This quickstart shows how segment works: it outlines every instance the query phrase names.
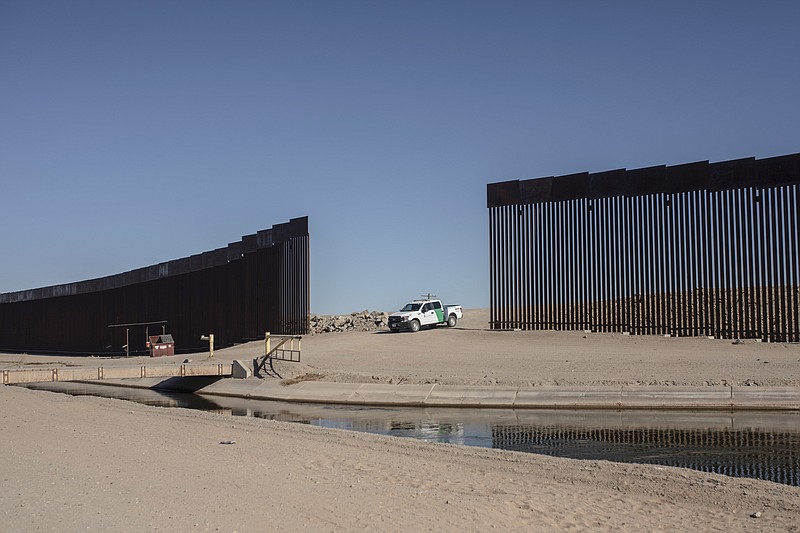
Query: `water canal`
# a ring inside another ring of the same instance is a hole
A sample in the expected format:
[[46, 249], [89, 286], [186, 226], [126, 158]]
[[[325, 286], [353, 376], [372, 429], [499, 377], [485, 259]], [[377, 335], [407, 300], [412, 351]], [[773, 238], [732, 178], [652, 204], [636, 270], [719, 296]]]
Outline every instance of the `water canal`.
[[541, 410], [359, 407], [265, 401], [77, 383], [48, 383], [28, 384], [29, 388], [79, 395], [91, 395], [121, 399], [154, 406], [192, 408], [235, 416], [246, 416], [445, 443], [520, 451], [569, 458], [676, 466], [737, 477], [750, 477], [800, 487], [800, 414], [792, 412], [617, 411]]

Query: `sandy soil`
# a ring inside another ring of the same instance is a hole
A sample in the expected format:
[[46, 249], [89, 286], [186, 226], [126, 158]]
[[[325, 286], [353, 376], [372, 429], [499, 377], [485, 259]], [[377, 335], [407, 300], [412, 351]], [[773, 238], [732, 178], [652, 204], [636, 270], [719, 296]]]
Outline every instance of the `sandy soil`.
[[[519, 453], [436, 444], [256, 419], [233, 418], [211, 413], [153, 408], [109, 399], [73, 397], [12, 387], [0, 387], [0, 521], [5, 531], [150, 530], [200, 531], [309, 530], [407, 530], [482, 531], [490, 529], [544, 531], [800, 531], [800, 489], [763, 481], [733, 478], [669, 467], [560, 459]], [[303, 363], [281, 365], [286, 374], [317, 373], [327, 379], [358, 381], [526, 384], [583, 384], [642, 383], [694, 385], [719, 384], [800, 385], [800, 347], [699, 339], [663, 339], [601, 334], [485, 331], [481, 312], [475, 312], [457, 328], [422, 331], [416, 334], [356, 333], [322, 335], [303, 338]], [[2, 367], [49, 363], [80, 364], [84, 359], [0, 356]], [[252, 357], [262, 351], [262, 343], [252, 343], [216, 352], [221, 359]], [[103, 364], [130, 364], [133, 360], [103, 360]]]
[[406, 530], [483, 531], [492, 529], [542, 531], [796, 531], [800, 520], [800, 489], [756, 480], [730, 478], [675, 468], [569, 460], [484, 449], [466, 448], [255, 419], [230, 418], [220, 415], [182, 410], [166, 410], [100, 398], [72, 397], [5, 386], [0, 391], [0, 445], [3, 451], [0, 463], [0, 521], [6, 531], [59, 530], [141, 531], [146, 530], [201, 531], [312, 530], [316, 531], [371, 530], [394, 531]]
[[[583, 386], [612, 385], [706, 386], [715, 385], [800, 386], [800, 344], [769, 344], [746, 340], [736, 345], [729, 340], [698, 338], [670, 338], [599, 333], [532, 331], [500, 332], [487, 330], [488, 310], [467, 310], [464, 318], [456, 328], [437, 328], [416, 333], [364, 332], [335, 333], [303, 337], [301, 364], [283, 364], [278, 367], [283, 377], [314, 372], [327, 381], [357, 382], [528, 385], [560, 385]], [[217, 357], [249, 359], [263, 353], [263, 343], [255, 342], [219, 351]]]
[[[309, 374], [319, 379], [343, 382], [428, 383], [479, 385], [533, 385], [594, 386], [604, 385], [713, 386], [719, 385], [800, 386], [800, 344], [764, 343], [748, 340], [735, 344], [730, 340], [698, 338], [669, 338], [602, 333], [535, 331], [488, 331], [488, 310], [465, 310], [465, 318], [454, 328], [441, 327], [416, 333], [364, 332], [331, 333], [303, 337], [301, 363], [279, 363], [275, 366], [284, 379]], [[90, 365], [177, 364], [188, 358], [193, 361], [208, 360], [207, 352], [152, 359], [148, 357], [98, 358], [0, 354], [0, 369], [35, 365]], [[251, 359], [264, 354], [263, 340], [216, 350], [215, 357], [220, 360]]]

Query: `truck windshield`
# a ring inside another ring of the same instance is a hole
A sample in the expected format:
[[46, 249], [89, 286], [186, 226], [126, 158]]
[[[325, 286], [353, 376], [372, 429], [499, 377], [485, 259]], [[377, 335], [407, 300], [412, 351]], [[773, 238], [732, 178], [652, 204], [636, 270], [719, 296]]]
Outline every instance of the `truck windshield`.
[[400, 311], [408, 312], [409, 311], [418, 311], [420, 308], [422, 304], [420, 303], [407, 303]]

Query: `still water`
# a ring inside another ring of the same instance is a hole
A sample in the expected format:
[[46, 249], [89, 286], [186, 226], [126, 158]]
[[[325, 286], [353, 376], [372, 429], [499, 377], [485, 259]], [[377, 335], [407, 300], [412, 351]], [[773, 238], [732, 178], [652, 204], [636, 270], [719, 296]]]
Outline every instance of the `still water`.
[[800, 487], [800, 414], [795, 412], [599, 411], [481, 409], [452, 409], [360, 407], [277, 402], [86, 384], [56, 382], [32, 384], [27, 387], [77, 395], [88, 395], [117, 398], [154, 406], [191, 408], [238, 416], [247, 416], [386, 435], [415, 438], [428, 441], [511, 450], [570, 458], [677, 466], [738, 477], [751, 477]]

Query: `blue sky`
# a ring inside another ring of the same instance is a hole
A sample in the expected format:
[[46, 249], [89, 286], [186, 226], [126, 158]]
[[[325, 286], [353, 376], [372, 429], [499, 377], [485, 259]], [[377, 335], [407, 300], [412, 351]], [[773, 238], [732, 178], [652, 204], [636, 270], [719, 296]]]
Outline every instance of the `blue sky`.
[[468, 307], [487, 307], [489, 293], [486, 183], [619, 168], [780, 155], [800, 151], [799, 2], [627, 2], [137, 1], [0, 1], [0, 293], [105, 276], [215, 248], [294, 217], [308, 215], [311, 235], [311, 310], [317, 313], [341, 313], [366, 309], [390, 310], [427, 291]]

